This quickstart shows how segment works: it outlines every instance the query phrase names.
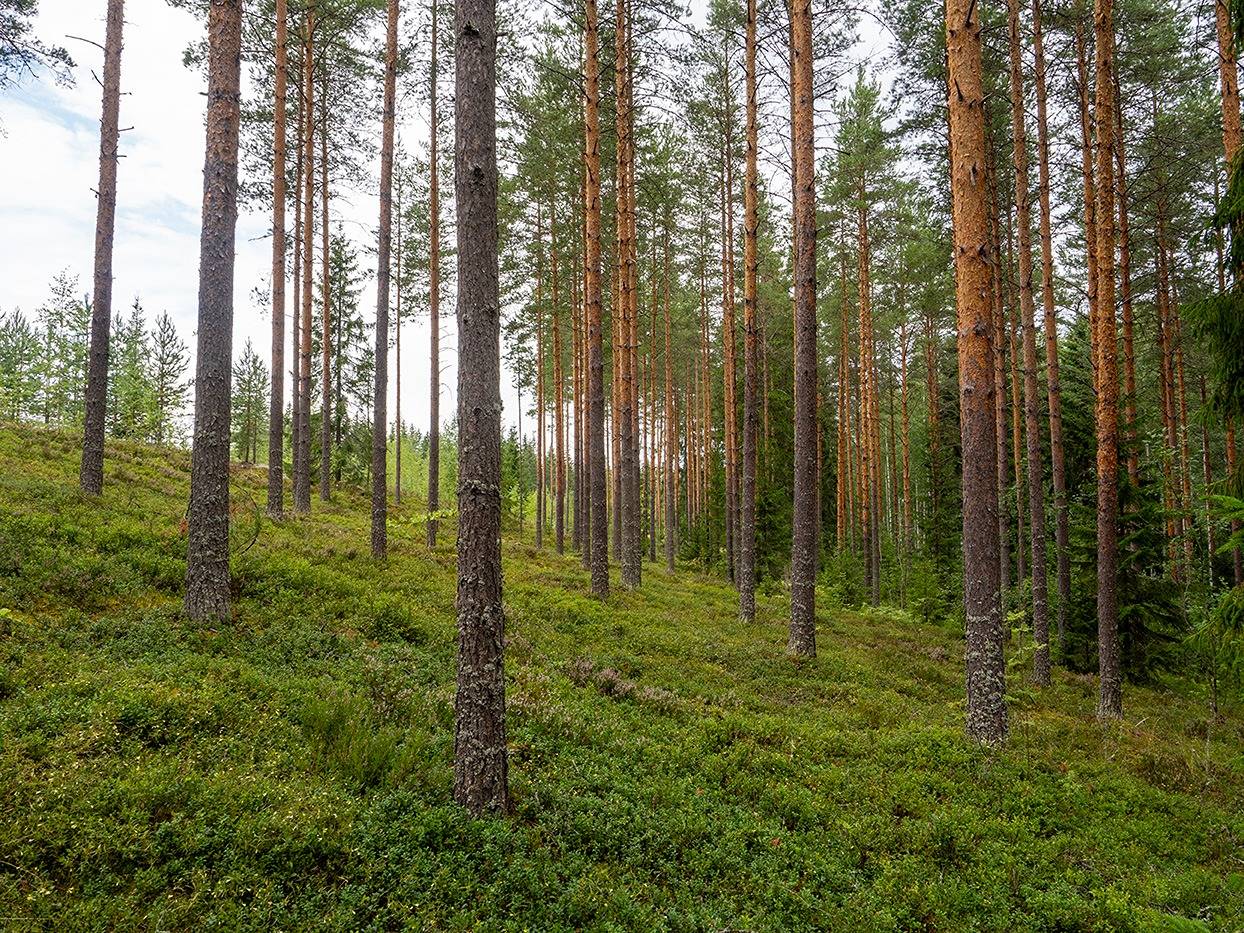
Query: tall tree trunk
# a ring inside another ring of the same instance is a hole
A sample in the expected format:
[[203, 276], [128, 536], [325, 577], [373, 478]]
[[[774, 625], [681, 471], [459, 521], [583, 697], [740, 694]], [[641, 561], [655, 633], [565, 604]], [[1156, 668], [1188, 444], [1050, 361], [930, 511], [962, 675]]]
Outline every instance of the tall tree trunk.
[[314, 200], [314, 46], [315, 12], [312, 8], [307, 11], [304, 26], [303, 91], [303, 128], [302, 255], [302, 301], [296, 388], [298, 396], [298, 439], [294, 467], [294, 510], [306, 514], [310, 509], [310, 364], [311, 357]]
[[736, 332], [734, 250], [733, 100], [730, 91], [729, 79], [724, 82], [722, 125], [723, 132], [722, 203], [723, 396], [724, 465], [725, 469], [727, 578], [737, 584], [738, 542], [739, 524], [737, 463], [738, 457], [736, 384]]
[[394, 498], [395, 504], [400, 505], [402, 498], [402, 454], [404, 431], [401, 410], [402, 387], [401, 382], [402, 366], [401, 337], [403, 269], [402, 231], [404, 222], [402, 203], [402, 188], [401, 175], [399, 171], [396, 201], [396, 209], [398, 220], [395, 233], [395, 244], [397, 275], [394, 324], [395, 332], [394, 360], [395, 366], [395, 406], [394, 429], [395, 467]]
[[965, 579], [967, 703], [966, 725], [968, 737], [985, 745], [1004, 743], [1008, 732], [1005, 696], [1005, 663], [998, 573], [996, 458], [990, 294], [991, 267], [988, 231], [989, 200], [985, 180], [986, 159], [979, 6], [972, 0], [946, 0], [952, 176], [963, 463], [963, 536]]
[[665, 505], [664, 554], [667, 572], [674, 573], [678, 530], [677, 507], [677, 468], [678, 434], [674, 383], [673, 381], [670, 300], [671, 282], [670, 219], [667, 215], [663, 244], [664, 272], [664, 291], [663, 314], [665, 349], [664, 365], [665, 399], [664, 415], [666, 434], [666, 454], [664, 463]]
[[1117, 72], [1115, 78], [1115, 115], [1119, 253], [1120, 298], [1122, 309], [1124, 364], [1124, 384], [1127, 456], [1127, 470], [1131, 484], [1136, 488], [1140, 482], [1140, 472], [1135, 363], [1134, 318], [1131, 272], [1131, 246], [1123, 112]]
[[[1207, 554], [1207, 579], [1211, 588], [1214, 584], [1214, 560], [1217, 547], [1214, 523], [1214, 513], [1212, 497], [1213, 477], [1207, 418], [1201, 418], [1202, 467], [1204, 487]], [[1208, 412], [1208, 395], [1205, 375], [1199, 376], [1199, 386], [1202, 411]]]
[[234, 265], [237, 209], [242, 0], [213, 0], [208, 21], [209, 62], [199, 284], [194, 436], [192, 449], [185, 610], [190, 619], [197, 622], [225, 622], [230, 616], [229, 538], [229, 479]]
[[[298, 63], [299, 73], [296, 121], [294, 206], [292, 279], [293, 289], [291, 311], [291, 340], [289, 372], [291, 395], [290, 433], [291, 437], [291, 488], [295, 511], [298, 511], [299, 456], [301, 424], [300, 412], [301, 398], [299, 383], [301, 352], [301, 333], [303, 230], [303, 182], [305, 171], [304, 144], [305, 124], [303, 94], [302, 64]], [[302, 50], [305, 56], [305, 27], [304, 23]]]
[[[455, 181], [458, 221], [459, 424], [461, 433], [458, 504], [459, 518], [457, 607], [459, 637], [457, 691], [455, 701], [455, 800], [475, 816], [507, 813], [510, 809], [505, 719], [504, 638], [500, 541], [501, 534], [500, 379], [500, 312], [497, 234], [496, 89], [496, 39], [495, 0], [458, 0], [456, 7], [456, 134]], [[396, 0], [391, 0], [390, 37], [396, 34]]]
[[589, 434], [591, 585], [593, 595], [605, 599], [609, 591], [608, 548], [605, 501], [606, 495], [604, 417], [604, 392], [601, 320], [601, 227], [598, 29], [596, 0], [584, 0], [585, 18], [585, 151], [586, 173], [586, 255], [585, 304], [587, 312], [587, 339], [589, 359]]
[[993, 301], [992, 332], [994, 392], [995, 446], [995, 469], [997, 476], [998, 509], [996, 513], [999, 544], [999, 560], [998, 564], [1000, 597], [1005, 613], [1010, 585], [1009, 508], [1007, 501], [1008, 479], [1008, 458], [1006, 452], [1005, 393], [1005, 314], [1002, 279], [1000, 202], [994, 152], [987, 125], [986, 134], [987, 160], [985, 168], [990, 207], [989, 233], [992, 261], [991, 272], [991, 296]]
[[640, 584], [639, 517], [639, 491], [636, 481], [637, 464], [635, 354], [632, 317], [635, 306], [634, 250], [631, 200], [633, 193], [631, 179], [629, 97], [630, 64], [628, 44], [627, 4], [621, 0], [616, 3], [615, 41], [616, 153], [617, 223], [617, 304], [615, 311], [619, 343], [617, 356], [618, 406], [615, 412], [615, 430], [620, 457], [615, 464], [620, 495], [614, 506], [619, 512], [621, 538], [620, 547], [623, 587], [634, 588]]
[[551, 312], [554, 402], [555, 488], [554, 492], [555, 508], [555, 538], [557, 553], [562, 554], [565, 548], [565, 498], [566, 486], [564, 388], [561, 330], [559, 311], [559, 288], [556, 213], [556, 196], [550, 199], [551, 294]]
[[429, 187], [429, 252], [428, 256], [429, 314], [429, 414], [427, 504], [427, 542], [429, 549], [435, 549], [437, 542], [440, 482], [440, 291], [440, 255], [439, 160], [439, 81], [438, 60], [439, 40], [438, 15], [440, 0], [430, 0], [432, 25], [431, 38], [429, 90], [430, 98]]
[[817, 484], [817, 421], [816, 230], [813, 68], [811, 0], [790, 0], [792, 91], [795, 115], [792, 144], [794, 158], [796, 198], [794, 205], [795, 266], [794, 377], [795, 396], [794, 433], [793, 527], [791, 579], [791, 611], [788, 650], [798, 656], [815, 656], [815, 581], [818, 545]]
[[544, 268], [543, 233], [543, 217], [542, 204], [536, 203], [536, 243], [537, 263], [535, 293], [536, 326], [535, 341], [536, 369], [535, 373], [536, 391], [536, 406], [535, 411], [537, 423], [535, 468], [536, 488], [535, 549], [542, 549], [546, 520], [545, 479], [546, 464], [544, 378], [543, 290]]
[[[1089, 66], [1084, 23], [1078, 18], [1074, 27], [1077, 58], [1077, 87], [1079, 103], [1079, 120], [1081, 140], [1081, 168], [1083, 188], [1087, 276], [1090, 332], [1095, 340], [1099, 332], [1096, 323], [1098, 304], [1098, 247], [1099, 240], [1097, 215], [1099, 190], [1103, 181], [1094, 175], [1094, 147], [1092, 134], [1093, 120], [1090, 108], [1089, 81]], [[1093, 352], [1091, 362], [1094, 390], [1098, 387], [1098, 356]]]
[[1095, 0], [1096, 70], [1096, 112], [1104, 117], [1096, 121], [1097, 137], [1097, 263], [1098, 389], [1096, 410], [1098, 495], [1097, 512], [1099, 699], [1097, 713], [1101, 721], [1121, 718], [1122, 679], [1118, 633], [1118, 385], [1114, 290], [1115, 229], [1114, 206], [1114, 119], [1114, 43], [1113, 0]]
[[[1228, 419], [1226, 437], [1227, 466], [1229, 476], [1233, 482], [1238, 475], [1237, 468], [1237, 451], [1234, 421]], [[1233, 572], [1235, 586], [1244, 585], [1244, 549], [1237, 547], [1233, 549]], [[1231, 525], [1232, 536], [1238, 534], [1242, 524], [1238, 521], [1233, 521]]]
[[321, 392], [320, 498], [327, 503], [331, 497], [332, 432], [331, 427], [331, 380], [330, 375], [332, 352], [331, 301], [330, 214], [328, 143], [328, 59], [325, 55], [324, 70], [321, 76], [321, 120], [320, 135], [321, 201], [322, 279]]
[[275, 0], [276, 26], [273, 168], [272, 327], [272, 353], [269, 420], [268, 489], [267, 509], [270, 516], [278, 517], [284, 512], [284, 345], [286, 233], [285, 228], [286, 186], [286, 132], [288, 45], [288, 23], [287, 0]]
[[[371, 550], [374, 558], [383, 559], [387, 554], [387, 393], [388, 329], [390, 294], [392, 209], [398, 27], [398, 0], [388, 0], [380, 181], [380, 206], [377, 279], [377, 306], [375, 328], [375, 364], [371, 461]], [[473, 23], [480, 14], [467, 14], [459, 8], [459, 43], [478, 56], [480, 36], [464, 41], [461, 32], [463, 23]], [[463, 444], [464, 460], [469, 446], [469, 441]], [[462, 430], [468, 436], [465, 417]], [[465, 466], [461, 473], [465, 482], [467, 474]], [[487, 379], [486, 371], [480, 374], [481, 379]], [[460, 78], [464, 66], [459, 63]], [[460, 591], [459, 606], [464, 601]], [[471, 106], [464, 102], [460, 107]]]
[[1048, 590], [1046, 567], [1046, 538], [1043, 471], [1044, 465], [1039, 422], [1040, 407], [1033, 284], [1028, 153], [1025, 120], [1019, 0], [1009, 0], [1008, 7], [1013, 154], [1018, 233], [1020, 305], [1023, 328], [1023, 383], [1024, 415], [1027, 445], [1028, 488], [1031, 541], [1033, 636], [1036, 648], [1033, 664], [1033, 680], [1040, 685], [1048, 685], [1050, 681]]
[[103, 489], [104, 438], [107, 413], [108, 371], [113, 275], [113, 244], [115, 228], [119, 135], [120, 66], [123, 43], [124, 0], [108, 0], [104, 55], [102, 112], [101, 117], [93, 294], [91, 310], [90, 341], [84, 402], [84, 439], [80, 467], [80, 489], [88, 495], [100, 495]]
[[757, 311], [758, 161], [757, 154], [758, 136], [756, 54], [757, 0], [746, 0], [745, 76], [746, 112], [746, 149], [744, 203], [744, 407], [743, 418], [740, 550], [739, 571], [740, 617], [748, 622], [755, 620], [756, 549], [757, 395], [758, 364], [756, 324]]

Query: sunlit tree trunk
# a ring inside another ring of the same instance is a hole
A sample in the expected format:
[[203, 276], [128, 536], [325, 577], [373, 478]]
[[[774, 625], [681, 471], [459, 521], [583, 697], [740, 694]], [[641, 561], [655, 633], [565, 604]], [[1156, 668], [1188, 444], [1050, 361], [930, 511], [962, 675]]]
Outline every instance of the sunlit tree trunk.
[[953, 205], [963, 461], [963, 535], [965, 582], [967, 702], [966, 727], [969, 738], [992, 746], [1006, 740], [1005, 666], [998, 572], [999, 557], [995, 515], [998, 508], [994, 406], [993, 352], [991, 343], [989, 199], [985, 181], [986, 158], [979, 7], [973, 0], [948, 0], [946, 7]]

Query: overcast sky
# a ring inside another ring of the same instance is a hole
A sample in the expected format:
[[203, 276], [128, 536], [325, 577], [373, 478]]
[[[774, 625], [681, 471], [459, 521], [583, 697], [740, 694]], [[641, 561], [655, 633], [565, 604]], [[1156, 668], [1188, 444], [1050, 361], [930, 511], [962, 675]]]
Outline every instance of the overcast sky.
[[[187, 11], [171, 8], [165, 0], [126, 0], [120, 126], [133, 128], [122, 135], [114, 261], [114, 315], [140, 297], [150, 319], [167, 310], [193, 351], [196, 314], [203, 151], [204, 78], [181, 63], [184, 49], [203, 35], [203, 24]], [[102, 50], [71, 35], [103, 44], [105, 0], [42, 0], [34, 32], [48, 42], [65, 44], [77, 62], [74, 87], [57, 87], [48, 80], [30, 81], [0, 94], [0, 148], [5, 169], [0, 175], [0, 312], [20, 308], [29, 315], [46, 299], [52, 277], [63, 269], [79, 276], [81, 293], [91, 292], [101, 90], [93, 75], [102, 72]], [[236, 357], [250, 338], [263, 359], [270, 355], [270, 304], [253, 296], [256, 286], [266, 287], [271, 254], [267, 218], [244, 210], [238, 221], [234, 343]], [[407, 321], [403, 327], [403, 418], [425, 428], [428, 408], [427, 325]], [[355, 193], [334, 203], [334, 212], [363, 242], [377, 224], [378, 200], [373, 193]], [[442, 412], [451, 415], [455, 408], [456, 363], [453, 317], [442, 330]], [[398, 130], [406, 148], [424, 147], [427, 122], [412, 115]], [[502, 393], [507, 424], [514, 424], [518, 405], [509, 372], [502, 372]], [[861, 57], [870, 57], [881, 41], [874, 24], [865, 21]], [[375, 300], [374, 275], [362, 300], [367, 315]]]

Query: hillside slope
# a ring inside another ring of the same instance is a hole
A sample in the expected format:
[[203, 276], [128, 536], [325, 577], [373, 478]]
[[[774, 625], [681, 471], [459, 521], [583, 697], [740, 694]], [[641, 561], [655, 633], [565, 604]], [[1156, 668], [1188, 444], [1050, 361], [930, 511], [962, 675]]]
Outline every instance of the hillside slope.
[[382, 566], [368, 558], [365, 502], [345, 492], [306, 519], [259, 521], [264, 473], [237, 468], [236, 623], [216, 629], [190, 625], [180, 615], [188, 456], [110, 444], [103, 500], [87, 501], [76, 493], [77, 443], [73, 436], [5, 426], [0, 433], [0, 795], [0, 926], [9, 929], [224, 929], [1125, 930], [1244, 929], [1244, 731], [1238, 707], [1214, 725], [1192, 689], [1127, 689], [1125, 725], [1104, 733], [1092, 724], [1095, 683], [1056, 671], [1056, 684], [1015, 711], [1010, 748], [988, 756], [961, 738], [961, 642], [953, 633], [915, 623], [897, 612], [822, 612], [817, 661], [797, 664], [785, 655], [784, 600], [762, 596], [757, 625], [739, 624], [732, 592], [716, 580], [646, 566], [643, 590], [594, 603], [576, 559], [538, 552], [512, 536], [505, 542], [511, 772], [517, 812], [509, 822], [472, 822], [450, 803], [455, 622], [453, 533], [428, 554], [413, 502], [394, 513], [392, 559]]

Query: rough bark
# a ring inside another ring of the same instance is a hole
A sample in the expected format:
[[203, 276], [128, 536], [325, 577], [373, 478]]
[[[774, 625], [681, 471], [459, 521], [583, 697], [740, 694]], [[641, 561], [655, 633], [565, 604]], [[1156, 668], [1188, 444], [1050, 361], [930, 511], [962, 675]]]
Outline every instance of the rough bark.
[[1096, 409], [1098, 494], [1097, 519], [1099, 695], [1097, 713], [1099, 720], [1120, 719], [1122, 712], [1122, 678], [1118, 632], [1118, 386], [1115, 306], [1114, 258], [1115, 240], [1113, 140], [1114, 134], [1114, 45], [1113, 0], [1096, 0], [1094, 13], [1096, 45], [1096, 113], [1106, 116], [1096, 121], [1097, 139], [1097, 203], [1096, 218], [1098, 390]]
[[120, 71], [123, 40], [124, 0], [108, 0], [104, 53], [102, 109], [100, 126], [99, 177], [95, 239], [94, 274], [87, 373], [84, 401], [84, 437], [80, 468], [80, 489], [89, 496], [102, 494], [113, 276], [113, 244], [115, 228], [119, 135]]
[[377, 306], [375, 326], [375, 363], [371, 460], [371, 550], [374, 558], [383, 559], [387, 554], [387, 393], [388, 329], [391, 268], [392, 206], [398, 26], [398, 0], [388, 0], [385, 61], [380, 183], [380, 207], [377, 270]]
[[497, 237], [496, 86], [496, 39], [495, 0], [458, 0], [456, 7], [455, 187], [458, 210], [458, 239], [459, 421], [461, 438], [458, 495], [459, 524], [457, 605], [459, 637], [457, 691], [455, 702], [455, 799], [475, 816], [506, 813], [510, 809], [505, 719], [504, 638], [500, 541], [501, 532], [500, 393], [500, 320]]
[[953, 204], [963, 465], [963, 537], [965, 574], [967, 735], [981, 744], [998, 745], [1006, 740], [1005, 665], [997, 569], [999, 558], [996, 519], [999, 492], [996, 488], [993, 351], [991, 340], [991, 262], [988, 232], [988, 206], [979, 6], [973, 0], [948, 0], [946, 8]]
[[817, 431], [816, 222], [814, 148], [812, 18], [810, 0], [793, 0], [790, 5], [792, 89], [795, 119], [792, 127], [796, 198], [794, 206], [795, 264], [794, 377], [795, 399], [794, 428], [793, 529], [791, 572], [791, 610], [788, 650], [798, 656], [815, 656], [815, 581], [818, 545], [817, 484]]
[[608, 550], [605, 500], [606, 496], [603, 367], [601, 321], [601, 224], [598, 29], [596, 0], [584, 0], [585, 18], [585, 152], [586, 174], [586, 258], [585, 297], [589, 362], [589, 433], [591, 584], [592, 593], [599, 598], [607, 598], [609, 589]]
[[199, 284], [194, 435], [192, 446], [185, 611], [193, 621], [226, 621], [230, 615], [229, 538], [229, 485], [233, 302], [240, 110], [241, 0], [212, 0], [208, 24], [209, 62]]
[[287, 0], [276, 0], [275, 10], [276, 24], [273, 167], [272, 323], [272, 353], [269, 420], [268, 485], [267, 511], [274, 517], [284, 513], [284, 384], [285, 255], [286, 247], [285, 215], [286, 201], [286, 170], [288, 34]]

